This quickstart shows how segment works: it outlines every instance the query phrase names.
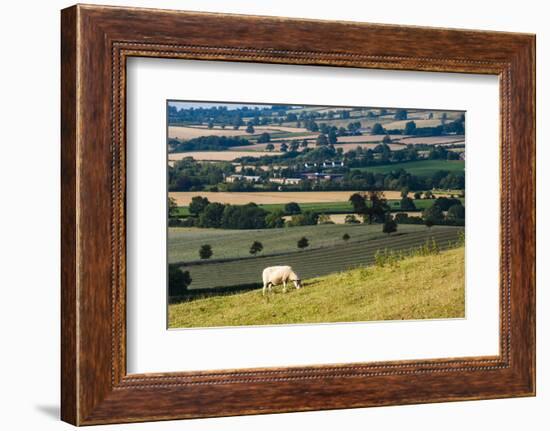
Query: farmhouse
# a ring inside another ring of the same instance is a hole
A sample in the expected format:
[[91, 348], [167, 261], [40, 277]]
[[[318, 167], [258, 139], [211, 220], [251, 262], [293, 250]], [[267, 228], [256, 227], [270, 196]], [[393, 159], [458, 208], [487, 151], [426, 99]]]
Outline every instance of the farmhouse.
[[286, 185], [298, 185], [302, 182], [302, 178], [271, 178], [270, 177], [269, 182], [277, 184]]
[[344, 175], [342, 174], [336, 174], [320, 173], [317, 172], [313, 173], [306, 173], [302, 174], [302, 177], [309, 180], [316, 181], [338, 181], [343, 179]]
[[260, 182], [261, 178], [260, 176], [250, 176], [237, 174], [233, 174], [226, 177], [225, 180], [226, 183], [233, 183], [236, 181], [242, 181], [254, 183]]

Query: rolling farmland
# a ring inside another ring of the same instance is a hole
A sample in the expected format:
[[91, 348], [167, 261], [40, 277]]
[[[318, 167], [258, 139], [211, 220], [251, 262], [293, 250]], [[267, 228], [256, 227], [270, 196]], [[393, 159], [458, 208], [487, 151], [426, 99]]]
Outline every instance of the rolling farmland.
[[389, 249], [394, 250], [405, 250], [423, 245], [428, 239], [433, 238], [439, 245], [441, 249], [447, 248], [450, 243], [455, 243], [462, 228], [437, 226], [429, 230], [425, 228], [405, 233], [399, 233], [391, 236], [363, 241], [344, 243], [330, 247], [266, 256], [217, 262], [183, 265], [182, 269], [189, 270], [193, 280], [189, 289], [205, 289], [256, 284], [261, 282], [261, 272], [266, 266], [281, 265], [291, 265], [300, 275], [304, 279], [312, 278], [361, 266], [372, 264], [377, 250]]
[[450, 318], [463, 318], [465, 313], [464, 270], [464, 248], [460, 247], [435, 255], [410, 257], [393, 266], [362, 268], [308, 280], [300, 291], [292, 289], [283, 295], [278, 287], [270, 297], [263, 298], [259, 291], [253, 291], [170, 304], [168, 308], [169, 327], [176, 328], [315, 323]]

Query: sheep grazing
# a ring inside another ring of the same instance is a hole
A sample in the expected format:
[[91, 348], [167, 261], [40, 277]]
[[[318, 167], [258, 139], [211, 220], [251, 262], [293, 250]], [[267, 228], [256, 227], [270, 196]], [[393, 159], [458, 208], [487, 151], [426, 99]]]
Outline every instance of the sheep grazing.
[[271, 267], [264, 268], [262, 275], [263, 283], [263, 296], [268, 288], [271, 293], [273, 285], [283, 284], [283, 293], [286, 293], [286, 284], [291, 281], [294, 282], [296, 289], [300, 289], [302, 286], [300, 278], [293, 270], [291, 266], [275, 266]]

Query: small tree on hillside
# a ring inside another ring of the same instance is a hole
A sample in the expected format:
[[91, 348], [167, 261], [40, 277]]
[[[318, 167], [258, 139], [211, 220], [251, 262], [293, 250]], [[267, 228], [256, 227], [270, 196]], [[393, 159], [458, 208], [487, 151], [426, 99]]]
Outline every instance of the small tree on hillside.
[[256, 131], [255, 130], [252, 124], [250, 123], [249, 123], [246, 129], [246, 132], [250, 134], [252, 134]]
[[342, 237], [343, 240], [347, 242], [350, 238], [350, 235], [347, 233], [345, 233]]
[[307, 238], [305, 237], [303, 237], [298, 240], [297, 245], [298, 248], [301, 249], [307, 248], [309, 246], [309, 242]]
[[192, 281], [192, 279], [190, 276], [189, 271], [183, 271], [179, 268], [170, 264], [168, 275], [168, 288], [170, 297], [184, 295]]
[[383, 225], [383, 233], [385, 233], [389, 235], [392, 233], [397, 231], [397, 224], [394, 219], [390, 216], [388, 215]]
[[201, 259], [206, 260], [204, 259], [209, 259], [213, 254], [212, 248], [211, 245], [207, 244], [205, 244], [201, 246], [199, 250], [199, 255]]
[[269, 151], [273, 151], [275, 147], [274, 146], [272, 143], [268, 143], [266, 146], [266, 150]]
[[287, 152], [288, 148], [288, 144], [285, 142], [283, 142], [280, 146], [280, 151], [283, 152]]
[[251, 246], [249, 252], [250, 254], [255, 255], [263, 250], [263, 247], [262, 243], [258, 241], [254, 241]]
[[197, 215], [201, 213], [206, 207], [210, 202], [209, 202], [208, 198], [199, 196], [195, 196], [191, 199], [191, 203], [189, 205], [189, 212], [192, 214]]

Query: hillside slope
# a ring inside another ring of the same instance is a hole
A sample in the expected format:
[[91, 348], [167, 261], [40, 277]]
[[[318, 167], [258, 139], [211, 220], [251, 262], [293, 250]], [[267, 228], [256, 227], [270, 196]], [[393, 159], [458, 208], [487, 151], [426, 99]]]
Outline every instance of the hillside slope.
[[464, 271], [464, 246], [433, 255], [409, 257], [390, 266], [361, 268], [304, 281], [304, 288], [300, 290], [291, 289], [284, 295], [280, 287], [276, 287], [273, 294], [263, 298], [260, 290], [231, 295], [212, 297], [169, 305], [169, 328], [286, 324], [414, 319], [453, 318], [463, 317], [465, 312]]

